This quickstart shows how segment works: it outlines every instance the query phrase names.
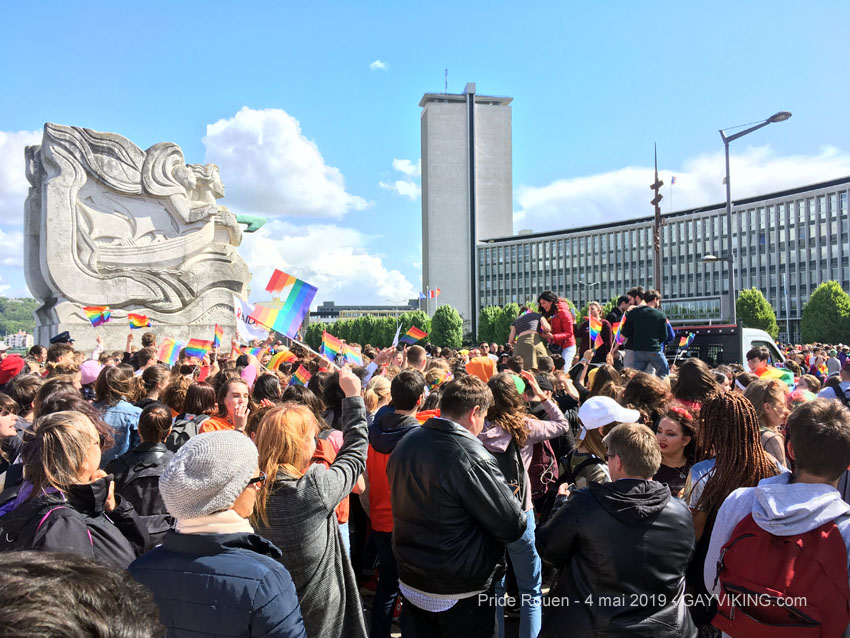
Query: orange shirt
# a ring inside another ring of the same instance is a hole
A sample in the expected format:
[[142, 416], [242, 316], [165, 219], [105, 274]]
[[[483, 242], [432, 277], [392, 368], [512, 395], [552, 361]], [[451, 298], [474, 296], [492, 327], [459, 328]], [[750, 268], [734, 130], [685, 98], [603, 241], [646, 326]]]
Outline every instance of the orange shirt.
[[234, 425], [232, 424], [224, 418], [217, 416], [211, 416], [211, 417], [203, 421], [199, 433], [228, 430], [235, 430]]

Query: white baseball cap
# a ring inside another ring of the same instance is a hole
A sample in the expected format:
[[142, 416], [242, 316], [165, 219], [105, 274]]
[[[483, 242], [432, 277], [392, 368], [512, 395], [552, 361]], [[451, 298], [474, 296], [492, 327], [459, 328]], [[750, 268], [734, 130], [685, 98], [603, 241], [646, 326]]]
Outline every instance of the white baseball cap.
[[641, 413], [637, 410], [624, 408], [612, 398], [603, 396], [597, 396], [587, 399], [580, 407], [578, 413], [581, 424], [581, 431], [579, 435], [579, 440], [584, 440], [587, 432], [614, 423], [633, 423], [638, 421]]

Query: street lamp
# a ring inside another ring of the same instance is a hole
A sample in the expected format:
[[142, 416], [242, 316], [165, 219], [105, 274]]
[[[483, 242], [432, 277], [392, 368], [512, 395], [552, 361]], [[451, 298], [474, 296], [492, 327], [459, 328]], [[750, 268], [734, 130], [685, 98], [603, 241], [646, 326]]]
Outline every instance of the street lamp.
[[[587, 298], [586, 303], [589, 303], [590, 297], [589, 289], [597, 286], [601, 285], [601, 282], [596, 282], [588, 283], [578, 279], [578, 283], [585, 287], [585, 294]], [[581, 304], [577, 310], [580, 311], [584, 304]]]
[[728, 287], [729, 301], [732, 323], [737, 324], [736, 308], [735, 308], [733, 264], [731, 198], [730, 173], [729, 144], [733, 141], [772, 123], [778, 123], [788, 120], [792, 114], [786, 111], [779, 111], [762, 122], [731, 135], [727, 135], [724, 129], [719, 131], [725, 147], [726, 187], [727, 252], [726, 256], [729, 262], [728, 271]]

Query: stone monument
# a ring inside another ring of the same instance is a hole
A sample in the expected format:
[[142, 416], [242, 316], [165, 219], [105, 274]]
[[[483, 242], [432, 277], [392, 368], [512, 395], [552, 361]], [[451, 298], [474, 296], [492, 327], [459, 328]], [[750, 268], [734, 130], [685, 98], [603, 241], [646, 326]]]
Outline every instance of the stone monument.
[[[118, 134], [46, 123], [41, 145], [26, 148], [26, 174], [31, 186], [25, 205], [25, 274], [30, 291], [42, 304], [36, 311], [35, 343], [47, 345], [51, 336], [68, 329], [80, 350], [94, 347], [96, 333], [103, 336], [107, 350], [122, 349], [130, 329], [126, 316], [129, 311], [149, 316], [159, 337], [212, 339], [215, 323], [224, 327], [227, 343], [235, 329], [234, 294], [245, 297], [250, 274], [246, 264], [236, 251], [243, 233], [234, 215], [215, 201], [225, 196], [217, 165], [186, 164], [181, 149], [174, 143], [157, 143], [145, 151]], [[83, 313], [82, 306], [105, 306], [111, 308], [112, 321], [95, 329]], [[145, 330], [135, 330], [137, 344]]]

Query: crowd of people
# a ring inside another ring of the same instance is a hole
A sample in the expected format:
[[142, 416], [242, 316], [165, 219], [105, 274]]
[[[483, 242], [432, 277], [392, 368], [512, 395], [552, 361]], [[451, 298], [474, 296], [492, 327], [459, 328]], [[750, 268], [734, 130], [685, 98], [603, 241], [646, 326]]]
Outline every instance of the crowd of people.
[[[548, 290], [519, 312], [506, 344], [481, 344], [461, 349], [417, 345], [379, 349], [363, 343], [363, 367], [346, 365], [289, 343], [294, 359], [269, 370], [271, 355], [287, 346], [272, 338], [195, 358], [182, 354], [172, 367], [157, 361], [156, 334], [145, 333], [137, 350], [131, 333], [123, 352], [78, 352], [67, 332], [19, 357], [0, 347], [0, 567], [10, 587], [0, 587], [0, 635], [389, 637], [396, 626], [404, 638], [506, 636], [506, 618], [518, 618], [519, 637], [582, 636], [850, 636], [850, 485], [850, 349], [842, 345], [785, 346], [786, 361], [774, 361], [765, 347], [747, 352], [748, 369], [732, 364], [712, 368], [694, 357], [669, 365], [663, 347], [673, 336], [657, 291], [632, 288], [603, 316], [602, 304], [590, 303], [587, 318], [577, 325], [567, 302]], [[302, 365], [311, 375], [305, 386], [295, 373]]]

